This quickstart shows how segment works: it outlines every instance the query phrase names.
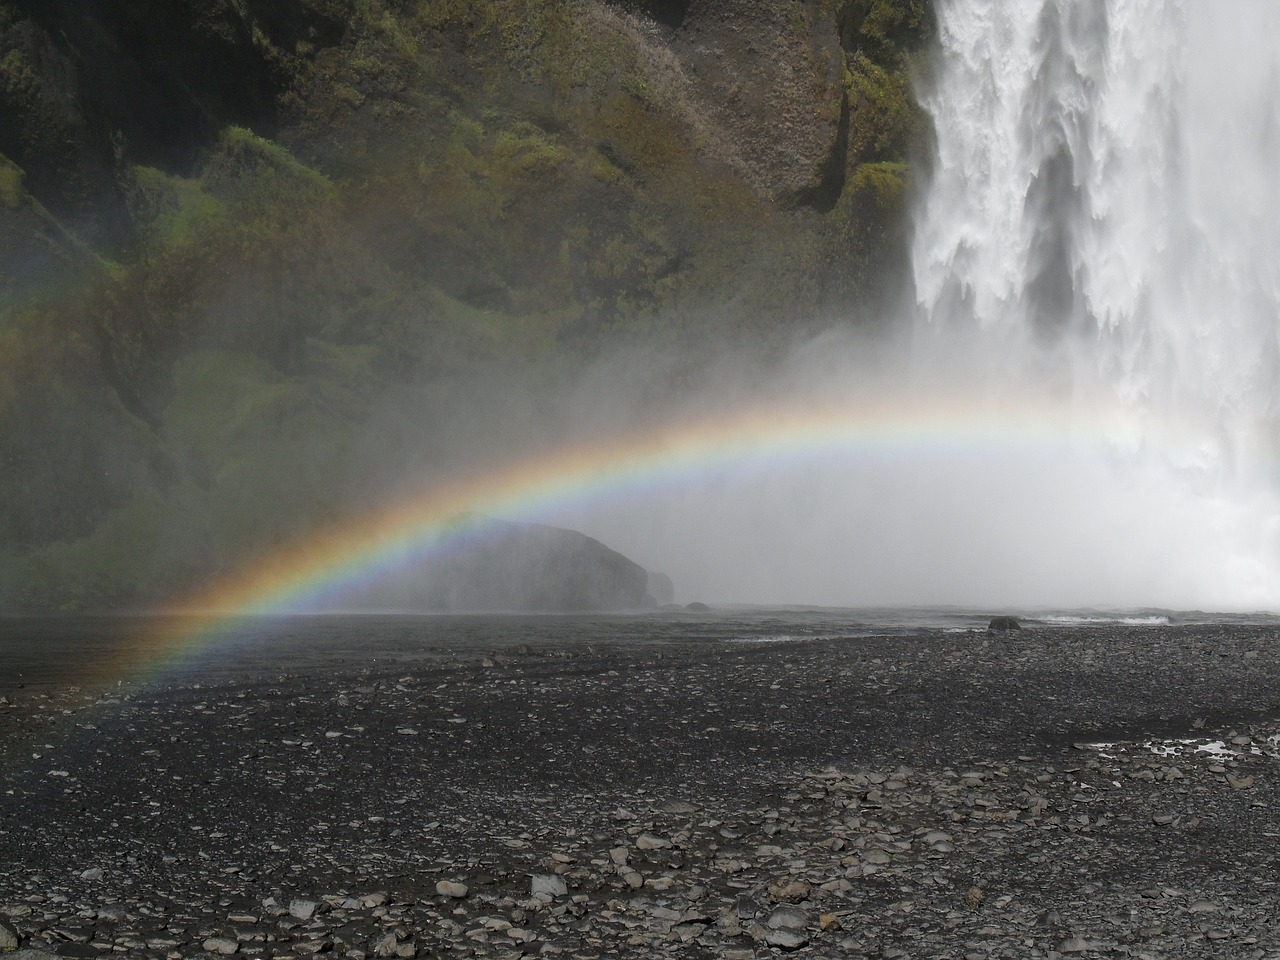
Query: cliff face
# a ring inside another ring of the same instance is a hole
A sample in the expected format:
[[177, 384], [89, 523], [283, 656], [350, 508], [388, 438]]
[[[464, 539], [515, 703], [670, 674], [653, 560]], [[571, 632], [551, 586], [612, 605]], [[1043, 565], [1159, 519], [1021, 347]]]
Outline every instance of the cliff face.
[[428, 473], [453, 457], [451, 411], [485, 406], [485, 384], [521, 377], [558, 381], [599, 353], [634, 342], [681, 353], [727, 338], [768, 343], [833, 316], [873, 315], [902, 268], [906, 159], [922, 131], [909, 80], [932, 29], [926, 0], [631, 0], [627, 2], [498, 0], [127, 0], [114, 4], [0, 0], [0, 497], [0, 606], [107, 605], [158, 598], [395, 489], [390, 477]]

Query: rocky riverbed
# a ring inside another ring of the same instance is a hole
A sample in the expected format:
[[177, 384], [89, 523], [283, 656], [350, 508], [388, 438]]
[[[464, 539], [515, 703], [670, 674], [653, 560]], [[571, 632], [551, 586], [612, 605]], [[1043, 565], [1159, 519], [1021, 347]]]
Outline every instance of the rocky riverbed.
[[239, 957], [709, 957], [1042, 958], [1071, 957], [1280, 958], [1280, 648], [1268, 627], [1107, 627], [1026, 630], [1005, 635], [942, 633], [765, 644], [685, 643], [483, 648], [333, 674], [295, 662], [269, 676], [222, 676], [99, 692], [54, 688], [10, 690], [0, 702], [0, 945], [19, 943], [28, 956]]

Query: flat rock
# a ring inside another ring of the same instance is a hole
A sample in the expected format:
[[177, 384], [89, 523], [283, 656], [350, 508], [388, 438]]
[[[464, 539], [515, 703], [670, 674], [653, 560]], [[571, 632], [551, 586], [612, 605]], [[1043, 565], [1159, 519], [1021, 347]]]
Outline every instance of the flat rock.
[[19, 937], [16, 928], [6, 920], [0, 919], [0, 952], [15, 951], [19, 945]]
[[288, 911], [289, 915], [297, 919], [304, 921], [310, 920], [314, 914], [318, 906], [315, 901], [303, 899], [295, 899], [289, 902]]
[[765, 921], [765, 926], [774, 929], [803, 930], [808, 926], [809, 916], [807, 912], [797, 907], [785, 904], [776, 907], [772, 910]]
[[530, 891], [532, 895], [546, 894], [552, 897], [557, 897], [566, 895], [568, 891], [567, 884], [562, 877], [551, 874], [540, 874], [531, 876], [530, 885]]

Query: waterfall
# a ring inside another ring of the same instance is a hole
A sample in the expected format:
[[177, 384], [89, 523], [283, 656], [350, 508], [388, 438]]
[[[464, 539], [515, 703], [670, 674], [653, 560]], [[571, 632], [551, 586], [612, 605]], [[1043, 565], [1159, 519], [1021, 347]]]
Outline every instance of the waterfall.
[[1214, 543], [1187, 543], [1248, 570], [1253, 583], [1240, 596], [1274, 604], [1279, 586], [1276, 536], [1280, 441], [1280, 49], [1272, 42], [1280, 25], [1280, 5], [1261, 0], [1216, 4], [1174, 0], [941, 0], [937, 6], [940, 47], [932, 76], [921, 84], [921, 102], [933, 122], [936, 150], [916, 211], [912, 257], [917, 304], [916, 351], [935, 362], [969, 356], [968, 370], [1016, 402], [1020, 391], [1037, 390], [1086, 418], [1103, 407], [1125, 415], [1108, 421], [1115, 470], [1163, 471], [1169, 483], [1195, 493], [1167, 521], [1177, 527], [1188, 513], [1211, 511]]
[[1004, 370], [1051, 371], [1075, 396], [1107, 396], [1154, 430], [1194, 431], [1200, 437], [1194, 466], [1221, 482], [1274, 481], [1280, 372], [1280, 53], [1274, 43], [1280, 8], [1266, 0], [1246, 0], [1228, 5], [1160, 0], [943, 0], [938, 9], [941, 50], [937, 73], [921, 98], [937, 133], [933, 176], [918, 208], [913, 254], [917, 298], [930, 332], [968, 330], [999, 351]]

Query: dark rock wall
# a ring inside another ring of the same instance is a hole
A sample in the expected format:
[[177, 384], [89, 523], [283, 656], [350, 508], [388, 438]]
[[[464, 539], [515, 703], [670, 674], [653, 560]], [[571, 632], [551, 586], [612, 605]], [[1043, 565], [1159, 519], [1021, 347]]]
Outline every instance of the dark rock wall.
[[682, 358], [674, 379], [695, 377], [701, 358], [727, 340], [771, 346], [842, 317], [877, 321], [903, 274], [910, 153], [924, 132], [910, 82], [932, 30], [925, 0], [629, 0], [623, 3], [504, 0], [118, 0], [0, 0], [0, 591], [0, 606], [105, 606], [160, 597], [344, 516], [406, 477], [446, 467], [470, 385], [524, 380], [561, 385], [602, 353], [639, 346]]

